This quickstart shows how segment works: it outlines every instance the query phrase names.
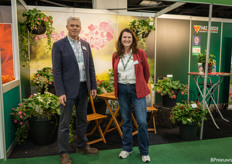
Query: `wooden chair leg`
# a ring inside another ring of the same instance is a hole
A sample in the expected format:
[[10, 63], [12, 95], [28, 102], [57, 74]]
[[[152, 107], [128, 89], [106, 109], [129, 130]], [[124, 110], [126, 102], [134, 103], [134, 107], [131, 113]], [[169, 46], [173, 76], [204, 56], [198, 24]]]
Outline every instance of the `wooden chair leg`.
[[138, 129], [138, 125], [136, 120], [133, 114], [132, 115], [132, 119], [134, 124], [136, 128], [137, 129]]
[[153, 115], [153, 124], [154, 132], [156, 135], [156, 126], [155, 121], [155, 117]]
[[[98, 130], [102, 139], [105, 144], [106, 142], [106, 141], [101, 128], [102, 127], [98, 126]], [[97, 119], [96, 122], [98, 123]], [[99, 121], [102, 122], [102, 120]], [[100, 123], [99, 124], [100, 126]]]
[[148, 131], [154, 131], [155, 135], [156, 134], [156, 130], [155, 119], [154, 115], [155, 113], [153, 110], [151, 113], [151, 117], [149, 122], [148, 125], [148, 127], [151, 123], [152, 121], [153, 125], [153, 128], [148, 128]]
[[[102, 118], [99, 122], [96, 122], [96, 125], [95, 126], [90, 133], [86, 134], [88, 135], [92, 135], [96, 130], [99, 125], [100, 127], [100, 125], [103, 120]], [[94, 120], [96, 121], [98, 120]]]

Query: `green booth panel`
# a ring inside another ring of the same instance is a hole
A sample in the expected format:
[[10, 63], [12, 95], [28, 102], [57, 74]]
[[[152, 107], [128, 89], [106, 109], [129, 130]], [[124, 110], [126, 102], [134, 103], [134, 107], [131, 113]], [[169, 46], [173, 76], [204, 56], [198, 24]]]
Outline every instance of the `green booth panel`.
[[16, 108], [20, 102], [20, 95], [19, 86], [16, 87], [3, 94], [4, 110], [5, 128], [6, 145], [6, 149], [7, 151], [13, 142], [15, 137], [14, 136], [15, 130], [15, 126], [11, 118], [10, 112], [11, 114], [12, 112], [12, 108]]
[[[192, 21], [191, 34], [191, 40], [193, 43], [193, 37], [198, 36], [200, 39], [200, 45], [201, 53], [205, 53], [205, 52], [207, 49], [208, 23], [207, 21]], [[220, 53], [220, 48], [221, 28], [221, 23], [219, 22], [212, 22], [212, 29], [214, 29], [215, 30], [211, 32], [210, 45], [210, 54], [211, 54], [215, 55], [216, 65], [216, 69], [217, 73], [219, 71]], [[189, 100], [192, 101], [196, 101], [198, 97], [198, 95], [197, 88], [192, 76], [190, 76], [189, 96]], [[198, 72], [198, 62], [197, 55], [192, 55], [191, 53], [191, 55], [190, 62], [191, 60], [190, 67], [190, 72]], [[217, 81], [217, 77], [211, 77], [212, 83], [218, 82]], [[197, 29], [193, 27], [197, 27], [197, 26], [201, 29], [199, 30], [195, 30]], [[217, 89], [215, 92], [215, 95], [217, 95]], [[203, 84], [202, 86], [199, 87], [203, 87]], [[193, 44], [194, 43], [190, 44], [193, 45]]]

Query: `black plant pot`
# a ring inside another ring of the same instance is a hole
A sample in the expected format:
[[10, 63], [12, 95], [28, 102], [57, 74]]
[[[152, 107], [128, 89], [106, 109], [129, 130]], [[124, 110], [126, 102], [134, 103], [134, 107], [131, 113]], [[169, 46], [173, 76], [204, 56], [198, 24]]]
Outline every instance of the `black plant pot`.
[[50, 117], [31, 117], [29, 122], [30, 122], [31, 137], [32, 137], [33, 142], [37, 145], [42, 146], [51, 144], [57, 140], [58, 124], [58, 117], [57, 115], [53, 115]]
[[37, 35], [41, 35], [45, 33], [46, 31], [46, 27], [43, 22], [41, 25], [37, 25], [37, 30], [31, 30], [30, 25], [31, 24], [27, 24], [27, 25], [29, 32], [31, 32], [33, 34]]
[[[172, 98], [174, 99], [169, 98], [169, 96], [168, 95], [164, 95], [163, 97], [162, 95], [162, 100], [164, 108], [165, 107], [174, 107], [176, 105], [176, 101], [177, 99]], [[176, 96], [176, 98], [179, 92], [178, 90], [174, 90], [174, 92]]]
[[[208, 73], [211, 73], [212, 67], [212, 65], [208, 65]], [[205, 72], [205, 63], [202, 63], [203, 68], [203, 72]]]
[[179, 123], [179, 127], [180, 135], [181, 139], [191, 141], [191, 140], [195, 140], [196, 139], [197, 129], [198, 131], [198, 126], [197, 122], [194, 122], [194, 123], [190, 125], [186, 124]]

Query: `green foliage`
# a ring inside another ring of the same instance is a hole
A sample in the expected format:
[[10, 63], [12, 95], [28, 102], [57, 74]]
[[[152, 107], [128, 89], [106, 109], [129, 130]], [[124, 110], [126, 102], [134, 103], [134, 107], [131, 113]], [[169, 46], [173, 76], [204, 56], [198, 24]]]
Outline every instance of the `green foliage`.
[[[199, 63], [206, 63], [207, 50], [206, 49], [204, 54], [201, 53], [201, 54], [197, 56], [198, 62]], [[211, 64], [216, 63], [216, 60], [212, 59], [215, 58], [215, 55], [211, 54], [209, 54], [208, 64], [213, 65]]]
[[112, 89], [110, 90], [114, 91], [113, 87], [114, 89], [114, 74], [113, 69], [109, 69], [108, 72], [109, 77], [110, 77], [109, 81], [109, 85], [110, 85]]
[[109, 80], [100, 80], [98, 79], [96, 80], [97, 84], [97, 94], [107, 93], [115, 91], [114, 90], [114, 74], [113, 69], [109, 69], [108, 72]]
[[174, 81], [173, 78], [163, 78], [162, 80], [158, 80], [157, 83], [154, 84], [155, 87], [152, 89], [156, 91], [156, 92], [161, 94], [161, 96], [167, 95], [170, 97], [168, 98], [174, 99], [172, 98], [176, 99], [177, 96], [174, 91], [177, 90], [182, 94], [182, 95], [187, 94], [188, 90], [188, 89], [187, 85], [185, 85], [181, 83], [179, 82], [181, 81]]
[[[176, 106], [172, 108], [172, 110], [170, 114], [170, 118], [173, 123], [180, 122], [182, 122], [182, 124], [191, 124], [195, 122], [197, 122], [199, 126], [201, 125], [201, 121], [206, 119], [206, 115], [208, 112], [207, 110], [203, 110], [202, 105], [198, 102], [194, 102], [192, 101], [188, 103], [185, 100], [185, 103], [177, 103], [177, 105]], [[192, 106], [192, 104], [196, 104], [196, 107]]]
[[132, 31], [137, 35], [138, 39], [139, 46], [144, 48], [145, 49], [146, 49], [145, 36], [148, 32], [153, 31], [155, 30], [155, 26], [153, 22], [153, 20], [150, 16], [150, 18], [146, 20], [144, 19], [138, 20], [134, 20], [131, 22], [130, 22], [129, 26]]
[[34, 75], [32, 83], [37, 86], [36, 87], [36, 88], [38, 92], [41, 92], [44, 87], [46, 92], [47, 90], [48, 92], [48, 86], [53, 84], [53, 79], [52, 68], [50, 67], [46, 67], [40, 70], [37, 70], [37, 74], [36, 72], [35, 75]]
[[19, 107], [11, 109], [14, 111], [11, 114], [13, 121], [16, 125], [17, 129], [15, 134], [17, 142], [20, 144], [22, 144], [26, 142], [29, 134], [29, 125], [28, 121], [32, 116], [49, 117], [54, 114], [56, 114], [59, 109], [60, 104], [57, 96], [54, 95], [48, 92], [43, 93], [45, 94], [40, 94], [40, 93], [32, 95], [28, 98], [24, 99], [23, 103], [19, 103]]
[[97, 94], [108, 93], [113, 91], [113, 86], [108, 82], [110, 81], [102, 80], [98, 80], [97, 78]]
[[43, 13], [35, 8], [32, 10], [29, 9], [29, 10], [23, 13], [23, 17], [27, 17], [26, 18], [25, 22], [21, 23], [20, 26], [20, 30], [21, 48], [21, 53], [23, 56], [25, 60], [25, 64], [28, 64], [29, 62], [29, 54], [28, 50], [29, 44], [33, 44], [34, 40], [34, 39], [36, 35], [31, 33], [32, 32], [28, 32], [28, 28], [30, 29], [29, 31], [37, 30], [38, 26], [41, 25], [45, 25], [46, 29], [47, 43], [48, 49], [51, 50], [51, 40], [53, 29], [54, 29], [52, 25], [53, 25], [53, 18], [52, 16], [48, 16]]
[[148, 65], [149, 63], [150, 76], [154, 77], [154, 58], [147, 57]]
[[[109, 85], [110, 85], [112, 89], [111, 88], [112, 92], [111, 90], [112, 93], [114, 90], [114, 73], [113, 69], [109, 69], [108, 72], [109, 78], [110, 76]], [[109, 104], [112, 110], [115, 111], [118, 107], [119, 106], [118, 101], [110, 100], [109, 99]], [[119, 114], [116, 115], [116, 116], [117, 117]]]

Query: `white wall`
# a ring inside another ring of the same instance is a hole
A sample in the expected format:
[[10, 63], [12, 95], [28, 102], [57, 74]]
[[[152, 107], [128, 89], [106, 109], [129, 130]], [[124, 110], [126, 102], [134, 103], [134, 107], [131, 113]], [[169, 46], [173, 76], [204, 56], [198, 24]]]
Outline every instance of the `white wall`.
[[105, 9], [120, 8], [127, 8], [127, 0], [93, 0], [93, 9]]

